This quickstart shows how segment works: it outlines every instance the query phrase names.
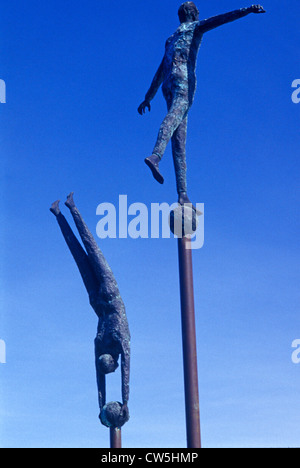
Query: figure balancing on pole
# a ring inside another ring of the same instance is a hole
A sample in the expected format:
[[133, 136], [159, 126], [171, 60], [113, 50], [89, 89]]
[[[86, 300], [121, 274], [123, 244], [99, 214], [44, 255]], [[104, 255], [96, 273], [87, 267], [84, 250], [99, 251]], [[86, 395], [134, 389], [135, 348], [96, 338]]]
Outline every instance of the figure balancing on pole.
[[168, 112], [161, 125], [156, 143], [151, 156], [146, 158], [145, 162], [150, 169], [157, 182], [163, 185], [164, 179], [159, 169], [159, 165], [165, 152], [168, 142], [172, 140], [172, 149], [178, 196], [178, 203], [182, 205], [191, 203], [187, 194], [186, 159], [186, 144], [188, 113], [192, 105], [196, 89], [196, 65], [197, 57], [204, 33], [222, 25], [244, 17], [251, 13], [266, 13], [262, 5], [255, 5], [199, 21], [199, 11], [193, 2], [188, 1], [181, 5], [178, 13], [181, 24], [175, 32], [166, 42], [164, 56], [144, 100], [137, 109], [142, 116], [146, 109], [151, 110], [151, 103], [161, 85], [163, 94], [167, 104]]
[[[90, 304], [99, 318], [97, 334], [95, 341], [95, 357], [101, 424], [111, 428], [121, 428], [129, 419], [128, 403], [129, 397], [130, 353], [130, 334], [124, 305], [114, 276], [107, 262], [84, 221], [73, 200], [73, 192], [68, 197], [65, 204], [69, 208], [83, 243], [86, 250], [81, 245], [61, 211], [59, 207], [59, 200], [53, 203], [50, 210], [55, 216], [68, 247], [76, 263], [89, 296]], [[116, 402], [106, 403], [106, 375], [115, 371], [119, 366], [118, 361], [120, 355], [121, 357], [122, 403]]]

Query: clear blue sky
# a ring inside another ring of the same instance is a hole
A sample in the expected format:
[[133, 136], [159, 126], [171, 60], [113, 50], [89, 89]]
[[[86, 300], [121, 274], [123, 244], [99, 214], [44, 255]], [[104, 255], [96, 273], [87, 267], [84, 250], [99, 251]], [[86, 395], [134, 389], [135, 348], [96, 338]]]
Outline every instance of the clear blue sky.
[[[176, 202], [175, 182], [170, 147], [161, 166], [166, 179], [165, 186], [156, 185], [142, 161], [152, 150], [160, 123], [165, 113], [165, 104], [159, 91], [150, 114], [140, 118], [136, 111], [162, 58], [166, 38], [178, 27], [177, 10], [181, 2], [162, 0], [121, 2], [12, 0], [1, 7], [0, 77], [7, 83], [7, 105], [0, 104], [1, 174], [1, 261], [2, 293], [0, 337], [7, 345], [7, 364], [1, 364], [0, 435], [2, 447], [108, 447], [108, 433], [99, 423], [93, 351], [97, 322], [79, 275], [49, 209], [51, 202], [74, 191], [78, 206], [94, 234], [97, 225], [96, 206], [102, 202], [117, 203], [119, 194], [128, 194], [128, 203]], [[300, 444], [299, 413], [300, 364], [291, 363], [292, 341], [300, 338], [299, 315], [299, 128], [300, 106], [292, 103], [292, 81], [299, 78], [299, 1], [265, 0], [266, 15], [254, 15], [206, 34], [200, 51], [197, 70], [198, 88], [189, 121], [188, 150], [188, 180], [190, 196], [194, 202], [205, 203], [205, 247], [193, 253], [194, 265], [202, 436], [204, 447], [292, 447]], [[126, 307], [132, 336], [131, 420], [123, 429], [123, 447], [185, 447], [185, 427], [176, 240], [156, 239], [109, 239], [98, 241], [117, 278]], [[248, 5], [242, 0], [197, 1], [202, 19]], [[120, 373], [108, 380], [108, 400], [120, 399]]]

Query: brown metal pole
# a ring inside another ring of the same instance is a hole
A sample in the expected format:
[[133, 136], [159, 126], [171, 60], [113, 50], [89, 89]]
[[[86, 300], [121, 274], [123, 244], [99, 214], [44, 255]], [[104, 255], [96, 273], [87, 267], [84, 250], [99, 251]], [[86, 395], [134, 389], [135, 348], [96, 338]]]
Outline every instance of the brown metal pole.
[[115, 428], [111, 427], [110, 430], [110, 448], [122, 448], [121, 429], [119, 428]]
[[194, 292], [193, 283], [192, 250], [186, 247], [192, 243], [189, 235], [178, 239], [179, 264], [180, 280], [181, 305], [182, 327], [183, 356], [184, 366], [185, 401], [186, 413], [187, 445], [188, 448], [201, 448], [200, 420], [198, 379], [197, 358], [196, 333], [195, 328]]

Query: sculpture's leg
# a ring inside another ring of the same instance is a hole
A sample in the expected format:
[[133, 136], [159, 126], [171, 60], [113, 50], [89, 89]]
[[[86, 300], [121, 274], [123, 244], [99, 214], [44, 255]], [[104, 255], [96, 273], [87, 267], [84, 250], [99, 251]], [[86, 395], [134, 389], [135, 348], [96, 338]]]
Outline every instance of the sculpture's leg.
[[90, 294], [97, 289], [97, 280], [95, 276], [90, 263], [87, 255], [80, 243], [74, 234], [71, 228], [63, 214], [59, 211], [58, 202], [54, 202], [50, 209], [50, 210], [56, 217], [58, 223], [64, 238], [74, 259], [76, 263], [84, 283], [87, 290], [88, 294]]
[[108, 294], [114, 293], [119, 295], [117, 284], [113, 274], [106, 260], [89, 229], [84, 221], [73, 200], [73, 192], [68, 197], [65, 204], [69, 208], [79, 233], [87, 252], [90, 263], [96, 276], [102, 287], [103, 293], [106, 287]]
[[186, 117], [175, 131], [172, 137], [172, 151], [175, 171], [178, 199], [179, 204], [183, 205], [186, 204], [190, 204], [195, 211], [199, 215], [203, 214], [193, 206], [187, 194], [187, 176], [186, 153], [187, 125], [188, 117]]
[[158, 136], [155, 146], [153, 150], [153, 154], [157, 155], [161, 160], [168, 144], [174, 133], [187, 116], [189, 108], [189, 100], [184, 95], [178, 94], [171, 101], [167, 102], [168, 106], [168, 113], [161, 125]]
[[186, 172], [187, 168], [186, 163], [186, 149], [187, 127], [187, 123], [188, 117], [186, 117], [180, 124], [173, 134], [172, 139], [172, 149], [176, 180], [177, 190], [179, 197], [181, 193], [187, 193], [187, 181]]

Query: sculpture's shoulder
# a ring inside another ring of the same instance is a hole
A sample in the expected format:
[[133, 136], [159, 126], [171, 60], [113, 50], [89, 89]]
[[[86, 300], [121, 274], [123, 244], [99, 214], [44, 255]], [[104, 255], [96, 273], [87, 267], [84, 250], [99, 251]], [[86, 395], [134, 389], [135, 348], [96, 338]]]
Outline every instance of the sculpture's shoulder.
[[194, 34], [198, 32], [199, 21], [194, 21], [196, 22], [185, 23], [181, 24], [173, 34], [167, 39], [166, 44], [166, 48], [172, 44], [176, 43], [179, 40], [186, 39], [190, 38], [192, 41]]
[[197, 29], [198, 24], [199, 26], [199, 22], [197, 21], [194, 22], [184, 23], [180, 25], [175, 33], [176, 34], [180, 36], [184, 35], [188, 36], [192, 36], [195, 32]]
[[108, 348], [114, 348], [118, 343], [121, 351], [121, 344], [125, 342], [130, 342], [130, 334], [128, 322], [125, 310], [125, 306], [121, 308], [111, 309], [108, 313], [108, 311], [100, 317], [98, 323], [96, 341], [101, 348]]

